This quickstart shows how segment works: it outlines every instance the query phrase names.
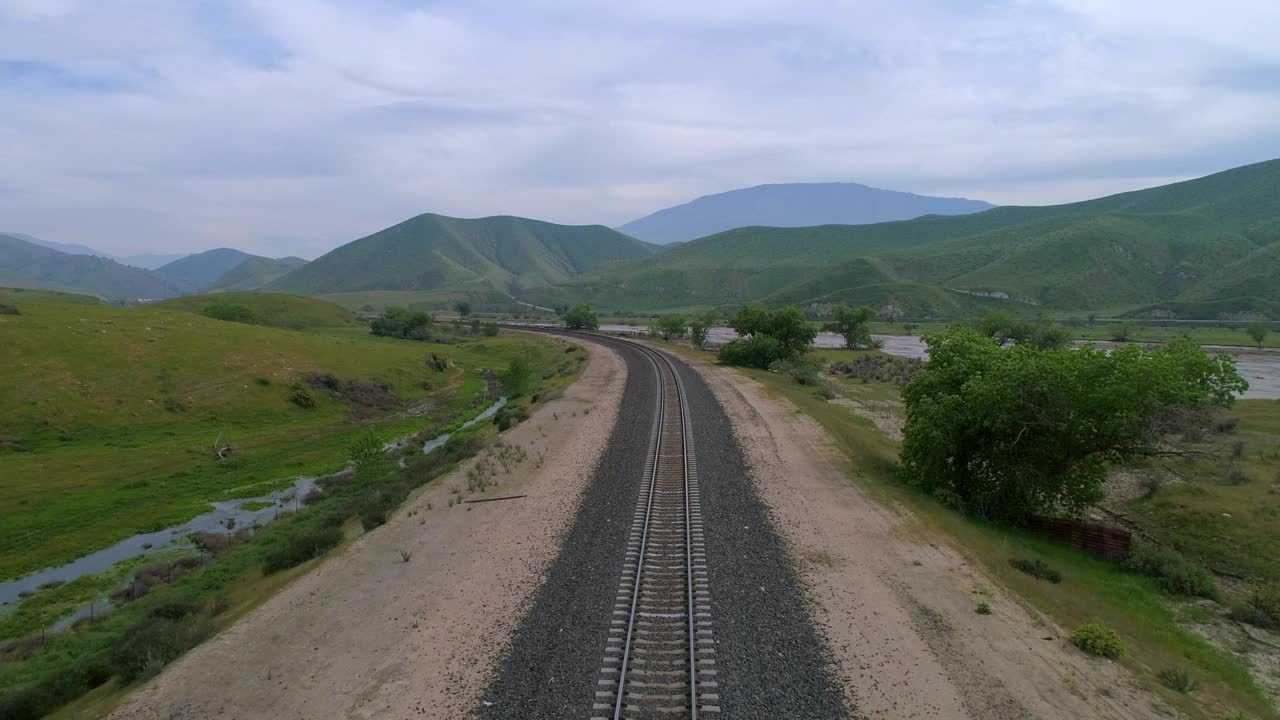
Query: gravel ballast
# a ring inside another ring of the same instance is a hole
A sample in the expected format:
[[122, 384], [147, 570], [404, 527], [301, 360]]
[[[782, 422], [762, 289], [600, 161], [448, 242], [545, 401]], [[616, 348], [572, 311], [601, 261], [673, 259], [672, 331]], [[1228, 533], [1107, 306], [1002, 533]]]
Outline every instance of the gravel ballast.
[[[767, 511], [754, 490], [728, 418], [698, 374], [676, 358], [691, 413], [701, 489], [722, 718], [843, 718], [849, 716], [783, 543], [768, 521]], [[640, 351], [614, 340], [601, 338], [624, 357], [628, 375], [617, 424], [560, 550], [477, 710], [479, 717], [496, 720], [590, 717], [629, 527], [651, 432], [656, 389], [652, 366]]]

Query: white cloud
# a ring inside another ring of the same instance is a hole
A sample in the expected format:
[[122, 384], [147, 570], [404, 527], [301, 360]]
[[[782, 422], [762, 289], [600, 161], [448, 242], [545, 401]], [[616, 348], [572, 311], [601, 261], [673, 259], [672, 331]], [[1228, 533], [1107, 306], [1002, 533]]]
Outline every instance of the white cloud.
[[141, 0], [123, 3], [0, 1], [0, 226], [123, 253], [234, 245], [271, 254], [313, 254], [425, 210], [466, 216], [512, 213], [565, 222], [618, 223], [700, 194], [765, 182], [851, 180], [919, 192], [942, 192], [1012, 203], [1061, 202], [1193, 176], [1276, 155], [1280, 109], [1280, 23], [1271, 3], [1116, 3], [1082, 0], [996, 2], [964, 8], [942, 0], [896, 3], [754, 2], [442, 2], [426, 10], [402, 1], [242, 0], [205, 4]]

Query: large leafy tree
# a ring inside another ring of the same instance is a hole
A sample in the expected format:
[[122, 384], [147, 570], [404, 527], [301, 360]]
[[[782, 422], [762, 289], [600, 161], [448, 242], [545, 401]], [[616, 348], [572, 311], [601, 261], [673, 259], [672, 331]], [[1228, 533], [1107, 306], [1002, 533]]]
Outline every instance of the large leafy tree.
[[590, 309], [589, 305], [583, 304], [579, 304], [569, 309], [564, 316], [566, 327], [570, 329], [589, 330], [593, 330], [598, 329], [599, 325], [598, 315]]
[[818, 331], [813, 327], [800, 309], [793, 306], [787, 306], [770, 313], [763, 333], [776, 339], [787, 358], [793, 358], [807, 351], [812, 344]]
[[1129, 346], [1108, 353], [1089, 346], [1074, 352], [1041, 350], [1026, 344], [1004, 348], [992, 342], [990, 337], [967, 326], [956, 326], [925, 338], [931, 361], [903, 391], [908, 416], [901, 455], [901, 472], [907, 481], [971, 513], [1013, 523], [1031, 514], [1056, 511], [1077, 512], [1101, 499], [1106, 464], [1160, 451], [1163, 419], [1178, 411], [1229, 405], [1234, 395], [1248, 388], [1228, 356], [1210, 357], [1189, 339], [1178, 339], [1155, 351]]
[[872, 340], [869, 324], [873, 316], [874, 312], [871, 308], [863, 306], [851, 308], [843, 305], [837, 305], [832, 308], [833, 320], [822, 327], [823, 331], [837, 333], [843, 337], [846, 348], [872, 347]]
[[729, 323], [743, 337], [726, 344], [720, 351], [721, 360], [730, 364], [766, 368], [775, 360], [794, 359], [808, 350], [816, 336], [817, 331], [798, 308], [791, 306], [772, 311], [757, 305], [743, 305]]
[[667, 314], [659, 317], [654, 328], [657, 334], [661, 335], [664, 340], [670, 340], [673, 338], [682, 337], [686, 334], [687, 322], [684, 316], [677, 314]]

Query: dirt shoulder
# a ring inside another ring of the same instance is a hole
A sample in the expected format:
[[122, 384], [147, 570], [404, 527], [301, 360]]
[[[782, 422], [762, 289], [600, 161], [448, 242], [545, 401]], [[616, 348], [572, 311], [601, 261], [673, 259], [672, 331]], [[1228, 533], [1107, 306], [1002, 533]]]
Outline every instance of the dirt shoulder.
[[[411, 498], [386, 525], [366, 535], [169, 668], [128, 700], [112, 717], [174, 720], [180, 718], [460, 718], [474, 708], [487, 678], [552, 561], [616, 420], [625, 379], [625, 365], [611, 349], [582, 341], [591, 358], [578, 381], [524, 423], [503, 435], [504, 443], [525, 448], [528, 459], [497, 477], [499, 483], [487, 496], [528, 495], [519, 499], [448, 507], [451, 486], [463, 486], [470, 460]], [[413, 553], [408, 563], [401, 560], [401, 549]]]
[[[795, 561], [819, 625], [826, 636], [849, 704], [860, 718], [971, 718], [975, 720], [1109, 718], [1167, 718], [1177, 713], [1137, 685], [1119, 665], [1083, 655], [1066, 642], [1063, 630], [1001, 589], [954, 549], [921, 539], [905, 510], [884, 508], [848, 480], [848, 461], [818, 424], [785, 401], [769, 397], [762, 385], [730, 369], [692, 361], [730, 417], [747, 458], [754, 483]], [[985, 617], [974, 612], [978, 601], [988, 601], [994, 613]]]

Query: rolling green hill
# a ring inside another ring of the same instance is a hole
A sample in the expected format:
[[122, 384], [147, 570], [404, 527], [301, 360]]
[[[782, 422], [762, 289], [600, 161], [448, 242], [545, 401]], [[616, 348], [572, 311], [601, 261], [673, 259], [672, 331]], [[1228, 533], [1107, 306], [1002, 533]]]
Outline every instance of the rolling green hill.
[[305, 294], [343, 293], [376, 290], [497, 290], [508, 293], [564, 282], [614, 261], [647, 258], [655, 252], [655, 247], [602, 226], [568, 226], [508, 216], [464, 220], [426, 213], [340, 247], [269, 285], [267, 289]]
[[256, 256], [249, 257], [216, 279], [207, 289], [212, 292], [243, 291], [259, 290], [297, 268], [307, 264], [306, 260], [292, 256], [276, 259]]
[[804, 228], [741, 228], [695, 240], [643, 261], [632, 261], [601, 269], [552, 289], [531, 291], [522, 298], [541, 303], [587, 301], [606, 309], [650, 310], [721, 305], [757, 300], [794, 303], [829, 302], [836, 298], [881, 297], [880, 305], [914, 305], [944, 316], [977, 298], [994, 298], [1063, 311], [1121, 308], [1181, 301], [1203, 302], [1255, 298], [1255, 307], [1266, 307], [1280, 299], [1280, 274], [1280, 160], [1273, 160], [1171, 185], [1070, 204], [1039, 207], [1003, 207], [965, 216], [930, 216], [908, 221], [855, 226], [833, 225]]
[[356, 319], [351, 311], [325, 300], [280, 293], [229, 292], [221, 293], [185, 296], [155, 303], [156, 307], [180, 310], [203, 314], [206, 307], [216, 303], [228, 303], [246, 307], [252, 312], [257, 324], [289, 329], [301, 329], [346, 326], [355, 324]]
[[43, 289], [91, 295], [113, 302], [136, 302], [140, 300], [167, 298], [179, 294], [180, 290], [165, 278], [152, 271], [124, 265], [109, 259], [87, 255], [74, 255], [54, 250], [9, 236], [0, 235], [0, 286]]

